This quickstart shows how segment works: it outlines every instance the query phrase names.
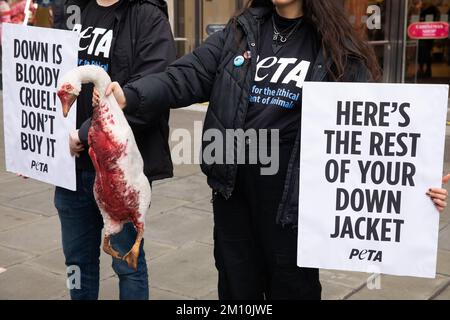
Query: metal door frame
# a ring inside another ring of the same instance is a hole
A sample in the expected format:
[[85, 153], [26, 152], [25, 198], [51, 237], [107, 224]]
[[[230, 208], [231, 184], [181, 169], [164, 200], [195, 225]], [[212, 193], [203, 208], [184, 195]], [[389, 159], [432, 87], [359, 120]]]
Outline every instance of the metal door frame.
[[[382, 42], [385, 46], [384, 55], [384, 64], [383, 81], [385, 82], [398, 83], [403, 83], [405, 76], [406, 37], [407, 14], [408, 6], [408, 0], [386, 0], [385, 41]], [[374, 43], [372, 44], [376, 45], [378, 44]]]

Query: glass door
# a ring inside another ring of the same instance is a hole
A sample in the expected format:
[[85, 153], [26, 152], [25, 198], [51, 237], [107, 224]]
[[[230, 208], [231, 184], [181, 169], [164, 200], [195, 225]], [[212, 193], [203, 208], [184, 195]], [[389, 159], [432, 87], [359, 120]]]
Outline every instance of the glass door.
[[202, 0], [202, 18], [201, 22], [202, 38], [203, 42], [211, 34], [220, 30], [224, 28], [232, 16], [236, 14], [240, 5], [240, 1], [232, 0]]
[[404, 25], [406, 5], [406, 0], [344, 0], [344, 4], [345, 8], [349, 14], [350, 20], [356, 29], [363, 34], [373, 47], [383, 72], [383, 82], [403, 82], [403, 56], [404, 50], [403, 41], [405, 29]]
[[204, 41], [207, 37], [213, 33], [223, 29], [230, 19], [243, 4], [243, 0], [173, 0], [174, 16], [174, 33], [178, 51], [178, 56], [182, 56], [192, 51]]
[[[428, 39], [414, 39], [407, 35], [406, 57], [405, 76], [405, 81], [412, 83], [441, 83], [446, 84], [450, 83], [450, 40], [448, 36], [445, 38], [436, 37]], [[422, 23], [449, 23], [450, 7], [450, 0], [410, 0], [408, 6], [407, 24], [409, 28]]]
[[199, 1], [195, 0], [174, 0], [173, 5], [174, 16], [173, 23], [174, 35], [177, 46], [177, 53], [178, 57], [184, 56], [186, 54], [193, 51], [196, 45], [196, 9]]

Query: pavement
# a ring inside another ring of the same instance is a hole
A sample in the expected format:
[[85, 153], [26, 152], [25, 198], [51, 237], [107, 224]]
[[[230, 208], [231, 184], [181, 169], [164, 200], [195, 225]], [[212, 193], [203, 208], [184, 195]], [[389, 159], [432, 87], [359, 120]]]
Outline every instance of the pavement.
[[[154, 185], [152, 206], [147, 217], [147, 228], [145, 236], [145, 248], [149, 267], [151, 300], [217, 299], [217, 274], [214, 266], [212, 229], [213, 225], [210, 191], [197, 165], [182, 165], [175, 168], [175, 178], [159, 182]], [[68, 299], [64, 260], [61, 245], [60, 223], [53, 202], [54, 187], [35, 181], [22, 179], [5, 172], [3, 136], [4, 129], [0, 128], [0, 203], [0, 299]], [[437, 277], [433, 279], [385, 276], [375, 279], [381, 289], [371, 290], [366, 286], [370, 274], [321, 270], [324, 299], [438, 299], [443, 300], [450, 299], [450, 210], [441, 215]], [[111, 258], [102, 252], [101, 265], [100, 299], [118, 299], [118, 280], [111, 267]], [[193, 132], [193, 121], [202, 121], [204, 113], [192, 111], [177, 110], [172, 113], [171, 128], [185, 128]], [[450, 172], [450, 126], [447, 133], [445, 172]], [[3, 126], [0, 107], [0, 126]]]

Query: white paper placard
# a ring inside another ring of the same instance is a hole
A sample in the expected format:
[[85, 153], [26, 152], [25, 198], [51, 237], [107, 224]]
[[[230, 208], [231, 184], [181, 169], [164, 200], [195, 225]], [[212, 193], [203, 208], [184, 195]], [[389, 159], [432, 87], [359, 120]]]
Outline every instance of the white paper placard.
[[76, 112], [71, 112], [67, 119], [63, 119], [60, 101], [56, 95], [58, 79], [70, 70], [77, 66], [78, 46], [78, 34], [74, 32], [52, 29], [9, 24], [3, 24], [3, 36], [2, 40], [3, 52], [2, 62], [3, 66], [3, 105], [6, 170], [15, 173], [19, 173], [31, 178], [71, 190], [76, 190], [75, 160], [69, 153], [69, 133], [76, 127]]
[[377, 84], [373, 83], [328, 83], [306, 82], [303, 89], [301, 155], [300, 162], [298, 266], [307, 267], [432, 278], [436, 276], [436, 267], [439, 225], [439, 213], [426, 193], [430, 187], [440, 187], [442, 177], [448, 92], [448, 85]]

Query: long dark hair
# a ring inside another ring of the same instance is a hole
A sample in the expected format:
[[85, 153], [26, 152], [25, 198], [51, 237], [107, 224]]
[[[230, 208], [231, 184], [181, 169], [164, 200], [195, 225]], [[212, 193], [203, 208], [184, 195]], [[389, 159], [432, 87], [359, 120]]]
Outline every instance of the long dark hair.
[[[321, 39], [326, 56], [332, 59], [333, 65], [330, 71], [333, 78], [338, 81], [345, 79], [349, 59], [359, 59], [364, 62], [370, 73], [373, 80], [379, 80], [381, 76], [380, 68], [374, 51], [362, 35], [355, 30], [351, 24], [346, 14], [341, 1], [333, 0], [303, 0], [303, 10], [304, 18], [311, 22], [316, 29]], [[246, 7], [257, 6], [274, 6], [271, 0], [249, 0]]]

